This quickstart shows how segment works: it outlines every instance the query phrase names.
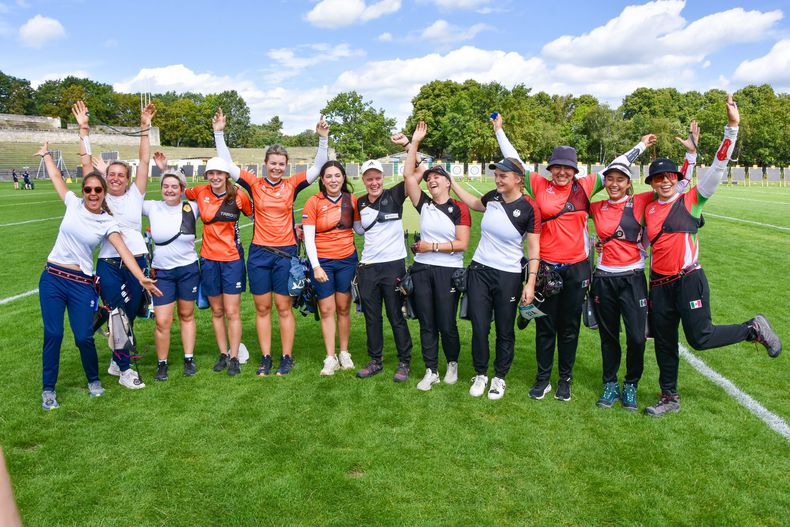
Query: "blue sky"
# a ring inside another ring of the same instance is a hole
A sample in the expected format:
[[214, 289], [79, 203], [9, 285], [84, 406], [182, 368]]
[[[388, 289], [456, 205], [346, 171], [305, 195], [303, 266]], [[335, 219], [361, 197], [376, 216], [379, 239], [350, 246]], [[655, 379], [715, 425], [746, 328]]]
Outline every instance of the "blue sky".
[[38, 83], [72, 74], [111, 84], [119, 91], [198, 91], [206, 94], [236, 88], [250, 105], [253, 122], [263, 122], [278, 114], [291, 134], [313, 126], [325, 102], [339, 92], [355, 89], [402, 124], [411, 109], [410, 101], [423, 83], [436, 79], [498, 81], [507, 86], [519, 83], [552, 93], [591, 94], [614, 106], [636, 87], [675, 87], [681, 90], [719, 88], [733, 91], [750, 83], [771, 83], [777, 91], [790, 92], [790, 2], [774, 1], [719, 0], [715, 2], [692, 0], [619, 1], [411, 0], [324, 0], [251, 2], [153, 1], [0, 0], [0, 71]]

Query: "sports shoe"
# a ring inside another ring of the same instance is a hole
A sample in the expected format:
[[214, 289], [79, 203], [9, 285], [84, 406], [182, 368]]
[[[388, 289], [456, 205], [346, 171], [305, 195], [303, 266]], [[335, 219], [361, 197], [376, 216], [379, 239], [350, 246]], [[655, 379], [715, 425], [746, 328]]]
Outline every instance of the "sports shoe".
[[616, 382], [609, 382], [603, 384], [603, 392], [596, 405], [601, 408], [611, 408], [620, 398], [620, 393], [619, 384]]
[[237, 375], [241, 373], [240, 366], [240, 362], [238, 358], [230, 358], [228, 366], [227, 373], [229, 376], [233, 376]]
[[538, 400], [542, 400], [545, 396], [545, 395], [551, 391], [552, 387], [549, 381], [536, 381], [532, 388], [530, 390], [528, 394], [530, 398]]
[[157, 368], [157, 372], [155, 378], [156, 381], [168, 381], [168, 366], [167, 362], [159, 362]]
[[571, 400], [571, 393], [570, 380], [563, 379], [559, 379], [557, 389], [555, 393], [555, 399], [566, 402]]
[[652, 406], [647, 407], [645, 410], [645, 414], [655, 417], [660, 417], [669, 413], [675, 413], [680, 411], [680, 398], [678, 394], [674, 394], [662, 393], [660, 398], [657, 403]]
[[319, 374], [322, 376], [332, 376], [340, 367], [338, 359], [336, 356], [327, 356], [323, 363], [323, 367]]
[[129, 389], [135, 390], [144, 388], [145, 384], [140, 380], [138, 373], [131, 368], [121, 372], [118, 382], [121, 385]]
[[472, 386], [470, 387], [469, 394], [474, 397], [481, 397], [485, 391], [486, 386], [488, 382], [487, 376], [483, 375], [477, 375], [472, 378]]
[[353, 369], [354, 365], [351, 354], [347, 351], [341, 351], [338, 357], [340, 369], [345, 370]]
[[638, 409], [636, 392], [637, 392], [636, 384], [624, 383], [622, 393], [621, 404], [624, 409], [631, 411], [635, 411]]
[[393, 382], [405, 382], [409, 377], [410, 368], [408, 363], [403, 362], [399, 362], [393, 377]]
[[196, 366], [193, 358], [185, 358], [184, 360], [183, 375], [189, 377], [196, 375]]
[[121, 375], [121, 371], [118, 365], [112, 357], [107, 371], [109, 375], [117, 377]]
[[458, 379], [458, 363], [454, 361], [450, 361], [447, 365], [447, 370], [444, 379], [444, 383], [452, 385], [456, 383]]
[[491, 384], [488, 393], [488, 399], [492, 400], [496, 400], [500, 399], [504, 396], [506, 385], [505, 380], [498, 377], [494, 377], [491, 382]]
[[88, 383], [88, 389], [90, 397], [99, 397], [104, 395], [105, 391], [100, 382], [101, 381], [93, 381]]
[[50, 410], [55, 409], [60, 407], [56, 399], [56, 393], [57, 392], [53, 391], [46, 390], [42, 392], [42, 408], [45, 410]]
[[283, 376], [289, 374], [294, 367], [294, 363], [293, 359], [291, 355], [282, 355], [280, 364], [276, 372], [276, 376]]
[[440, 379], [438, 373], [433, 372], [431, 369], [427, 369], [424, 377], [420, 380], [416, 386], [417, 389], [421, 391], [431, 391], [432, 385], [440, 383]]
[[256, 372], [256, 376], [269, 376], [271, 372], [272, 366], [272, 359], [271, 355], [263, 355], [260, 360], [259, 366]]
[[366, 378], [370, 377], [379, 373], [383, 370], [383, 364], [381, 359], [371, 359], [366, 366], [361, 369], [357, 371], [356, 376], [359, 378]]
[[228, 354], [220, 353], [219, 357], [213, 368], [213, 372], [220, 372], [224, 370], [228, 366], [228, 362], [229, 358]]
[[772, 358], [779, 356], [782, 350], [782, 343], [780, 338], [772, 328], [767, 318], [763, 314], [757, 314], [749, 323], [755, 334], [753, 340], [761, 344], [766, 348], [768, 355]]

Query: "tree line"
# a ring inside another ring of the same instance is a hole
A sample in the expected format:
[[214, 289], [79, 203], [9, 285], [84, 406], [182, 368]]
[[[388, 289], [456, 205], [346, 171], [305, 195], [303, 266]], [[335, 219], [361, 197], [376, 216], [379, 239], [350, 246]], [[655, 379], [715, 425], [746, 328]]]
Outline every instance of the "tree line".
[[[726, 92], [719, 90], [680, 92], [673, 88], [639, 88], [624, 98], [620, 106], [614, 109], [590, 95], [550, 95], [521, 84], [509, 89], [497, 82], [485, 83], [469, 80], [461, 83], [453, 81], [434, 81], [424, 85], [412, 100], [413, 108], [403, 131], [410, 135], [419, 121], [426, 121], [430, 131], [422, 146], [423, 152], [437, 159], [465, 161], [494, 159], [501, 156], [488, 117], [493, 110], [502, 113], [509, 138], [526, 161], [545, 162], [554, 146], [565, 143], [576, 147], [580, 162], [604, 163], [631, 146], [642, 134], [655, 133], [660, 138], [648, 156], [681, 159], [685, 150], [673, 137], [685, 137], [691, 120], [698, 120], [702, 133], [699, 149], [701, 165], [714, 156], [724, 122]], [[312, 129], [293, 135], [283, 134], [283, 121], [276, 115], [264, 124], [251, 124], [249, 107], [235, 89], [208, 95], [170, 92], [154, 95], [161, 142], [166, 146], [213, 147], [210, 119], [218, 106], [229, 116], [225, 139], [230, 147], [260, 148], [277, 143], [287, 146], [314, 146], [318, 137]], [[117, 126], [138, 126], [140, 94], [116, 93], [110, 85], [75, 77], [46, 81], [33, 90], [29, 81], [0, 73], [0, 113], [60, 117], [63, 123], [69, 122], [71, 104], [83, 99], [91, 110], [92, 122]], [[735, 157], [741, 165], [790, 165], [790, 94], [775, 93], [771, 85], [748, 86], [734, 93], [743, 117]], [[397, 121], [353, 90], [335, 95], [321, 111], [331, 125], [330, 142], [342, 162], [382, 157], [400, 150], [388, 141]]]

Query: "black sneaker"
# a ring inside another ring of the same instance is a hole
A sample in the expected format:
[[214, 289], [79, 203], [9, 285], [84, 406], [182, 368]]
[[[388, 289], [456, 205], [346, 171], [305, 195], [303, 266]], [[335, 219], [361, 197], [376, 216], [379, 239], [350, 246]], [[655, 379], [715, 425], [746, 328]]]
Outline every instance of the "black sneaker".
[[228, 364], [227, 373], [229, 376], [233, 376], [237, 375], [241, 373], [240, 366], [238, 358], [235, 357], [230, 359]]
[[185, 358], [184, 361], [183, 375], [189, 377], [196, 375], [196, 366], [193, 358]]
[[224, 353], [221, 353], [218, 359], [213, 368], [214, 372], [220, 372], [224, 370], [228, 365], [228, 355]]
[[555, 394], [555, 399], [566, 402], [571, 400], [571, 386], [570, 388], [571, 380], [560, 379], [558, 382], [557, 390]]
[[753, 329], [754, 333], [753, 341], [761, 344], [766, 348], [768, 355], [772, 358], [778, 357], [782, 350], [782, 343], [780, 338], [772, 328], [767, 318], [763, 314], [758, 314], [749, 322], [749, 326]]
[[168, 381], [168, 364], [165, 362], [159, 362], [157, 368], [157, 372], [155, 378], [156, 381]]
[[256, 375], [261, 376], [266, 376], [270, 375], [272, 367], [272, 360], [271, 355], [263, 355], [260, 360], [259, 367], [256, 372]]
[[552, 387], [549, 381], [537, 381], [530, 390], [529, 393], [529, 397], [538, 400], [542, 400], [545, 396], [545, 395], [551, 391]]
[[286, 375], [290, 373], [294, 366], [294, 362], [292, 356], [288, 355], [284, 355], [281, 359], [280, 365], [276, 371], [276, 375], [281, 376]]
[[361, 369], [357, 371], [356, 376], [359, 378], [366, 378], [370, 377], [379, 373], [383, 370], [383, 364], [381, 359], [371, 359], [367, 365]]

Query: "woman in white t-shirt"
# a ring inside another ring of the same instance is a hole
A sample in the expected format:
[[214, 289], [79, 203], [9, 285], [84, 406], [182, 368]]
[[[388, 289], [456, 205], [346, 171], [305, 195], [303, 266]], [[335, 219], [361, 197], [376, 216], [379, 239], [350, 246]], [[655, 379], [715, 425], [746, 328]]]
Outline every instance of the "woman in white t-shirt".
[[47, 411], [58, 407], [55, 389], [58, 374], [61, 346], [64, 333], [64, 312], [68, 309], [70, 325], [80, 352], [82, 364], [87, 377], [89, 394], [94, 398], [103, 395], [104, 391], [99, 380], [97, 355], [93, 335], [93, 316], [99, 304], [93, 273], [93, 251], [106, 237], [118, 252], [120, 257], [142, 286], [157, 297], [162, 294], [151, 279], [146, 277], [124, 242], [120, 227], [113, 217], [105, 201], [107, 185], [100, 173], [92, 172], [83, 178], [82, 200], [69, 190], [48, 149], [46, 144], [36, 154], [42, 157], [53, 185], [66, 206], [66, 212], [59, 228], [59, 233], [39, 282], [39, 295], [44, 326], [42, 407]]
[[[105, 175], [108, 187], [106, 200], [120, 228], [125, 243], [133, 254], [139, 267], [148, 271], [147, 249], [142, 233], [142, 208], [149, 177], [150, 144], [149, 132], [156, 109], [152, 103], [141, 111], [140, 128], [139, 162], [134, 183], [132, 186], [129, 165], [121, 160], [112, 161], [105, 168], [102, 160], [96, 160]], [[147, 310], [148, 306], [141, 306], [144, 299], [143, 290], [112, 244], [106, 239], [101, 243], [96, 271], [101, 283], [100, 293], [103, 304], [110, 309], [118, 307], [124, 310], [132, 326], [141, 308]], [[84, 173], [91, 172], [92, 160], [89, 145], [89, 120], [88, 109], [83, 101], [79, 101], [71, 107], [80, 129], [80, 155]], [[130, 356], [123, 350], [114, 350], [108, 373], [119, 377], [119, 384], [130, 389], [137, 389], [145, 387], [138, 377], [126, 372], [130, 371]]]
[[198, 213], [197, 205], [193, 202], [181, 200], [186, 188], [186, 178], [180, 172], [168, 171], [161, 175], [161, 191], [163, 200], [144, 200], [142, 213], [149, 218], [151, 233], [155, 246], [152, 263], [153, 275], [163, 293], [162, 297], [154, 299], [154, 311], [156, 323], [155, 342], [158, 362], [156, 381], [165, 381], [168, 377], [168, 356], [170, 344], [170, 330], [177, 303], [184, 357], [184, 376], [192, 376], [197, 372], [193, 356], [196, 334], [196, 325], [194, 317], [194, 308], [200, 277], [195, 248], [196, 221]]

